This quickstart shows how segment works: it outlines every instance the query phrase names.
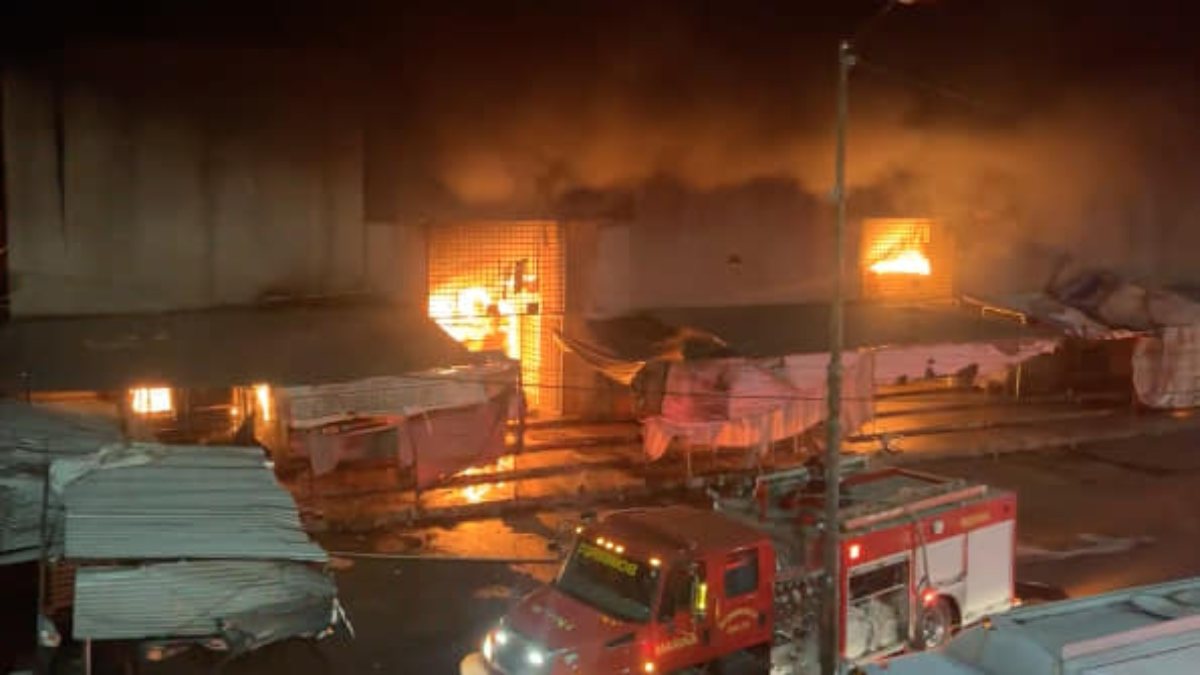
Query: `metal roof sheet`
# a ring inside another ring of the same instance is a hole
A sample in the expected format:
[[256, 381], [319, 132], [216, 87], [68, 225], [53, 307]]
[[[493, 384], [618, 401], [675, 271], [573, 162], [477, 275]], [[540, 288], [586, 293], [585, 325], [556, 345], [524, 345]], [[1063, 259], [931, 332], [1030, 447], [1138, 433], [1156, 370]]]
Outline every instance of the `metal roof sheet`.
[[51, 458], [91, 454], [108, 444], [121, 441], [121, 434], [115, 422], [52, 410], [18, 401], [0, 400], [0, 469], [9, 470], [16, 468], [40, 469], [45, 463], [47, 453]]
[[[49, 410], [22, 402], [0, 400], [0, 564], [35, 560], [40, 556], [41, 541], [43, 477], [49, 463], [64, 457], [83, 457], [97, 452], [104, 446], [120, 440], [120, 434], [115, 424], [107, 421]], [[46, 521], [52, 551], [57, 550], [61, 542], [61, 505], [56, 495], [51, 494]]]
[[73, 632], [75, 639], [121, 639], [226, 637], [235, 649], [253, 647], [285, 637], [318, 633], [333, 623], [336, 591], [333, 581], [326, 575], [301, 563], [258, 561], [197, 561], [147, 564], [135, 567], [80, 567], [76, 573]]
[[65, 508], [65, 556], [72, 559], [215, 559], [220, 558], [325, 561], [328, 555], [304, 533], [292, 496], [280, 486], [262, 452], [256, 448], [138, 444], [107, 449], [94, 459], [57, 462], [54, 467], [54, 484], [62, 489]]
[[[732, 352], [742, 356], [765, 357], [828, 351], [828, 325], [830, 307], [828, 303], [679, 307], [647, 309], [632, 316], [589, 321], [587, 334], [597, 346], [622, 359], [646, 359], [662, 355], [662, 346], [683, 335], [705, 334], [718, 336]], [[920, 305], [895, 305], [870, 302], [852, 302], [845, 305], [845, 348], [852, 349], [867, 347], [987, 341], [1011, 341], [1024, 338], [1060, 337], [1062, 332], [1049, 328], [983, 316], [943, 303]]]

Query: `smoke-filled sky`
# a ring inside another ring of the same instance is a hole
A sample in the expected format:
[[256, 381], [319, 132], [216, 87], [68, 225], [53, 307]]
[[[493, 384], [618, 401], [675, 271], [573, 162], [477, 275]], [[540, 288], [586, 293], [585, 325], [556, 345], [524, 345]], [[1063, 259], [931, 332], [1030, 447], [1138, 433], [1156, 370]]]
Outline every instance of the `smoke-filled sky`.
[[[793, 181], [798, 194], [826, 195], [832, 178], [835, 44], [884, 3], [863, 0], [570, 2], [241, 2], [182, 0], [174, 3], [106, 3], [104, 11], [47, 13], [6, 9], [5, 25], [36, 24], [39, 30], [5, 35], [29, 42], [60, 34], [70, 39], [144, 39], [332, 49], [350, 57], [368, 118], [368, 203], [399, 201], [546, 208], [576, 191], [635, 191], [650, 181], [669, 179], [692, 190], [726, 189], [764, 179]], [[855, 199], [875, 210], [941, 216], [966, 229], [988, 230], [975, 246], [1046, 245], [1105, 260], [1141, 256], [1136, 272], [1168, 264], [1200, 217], [1196, 83], [1200, 62], [1190, 4], [1158, 1], [929, 0], [899, 7], [875, 24], [860, 46], [864, 62], [853, 74], [848, 172]], [[1130, 253], [1130, 237], [1154, 238]]]

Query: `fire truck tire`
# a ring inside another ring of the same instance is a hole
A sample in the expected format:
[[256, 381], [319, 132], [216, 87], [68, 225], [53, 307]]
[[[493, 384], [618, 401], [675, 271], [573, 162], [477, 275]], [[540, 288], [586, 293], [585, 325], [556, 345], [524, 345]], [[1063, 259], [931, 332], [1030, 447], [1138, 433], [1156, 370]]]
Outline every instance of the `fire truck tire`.
[[948, 599], [944, 597], [940, 597], [931, 605], [923, 609], [918, 623], [915, 648], [919, 650], [927, 650], [937, 648], [946, 642], [951, 635], [954, 627], [954, 611]]

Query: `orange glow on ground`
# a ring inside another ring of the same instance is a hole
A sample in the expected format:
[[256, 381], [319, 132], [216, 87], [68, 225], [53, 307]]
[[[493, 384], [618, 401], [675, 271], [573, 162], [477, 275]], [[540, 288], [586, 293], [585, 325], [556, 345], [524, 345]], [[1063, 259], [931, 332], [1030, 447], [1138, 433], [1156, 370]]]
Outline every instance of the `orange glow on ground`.
[[[462, 496], [471, 504], [482, 502], [488, 494], [505, 486], [505, 481], [477, 484], [462, 488]], [[487, 465], [467, 468], [458, 475], [466, 476], [497, 472], [507, 472], [512, 471], [515, 465], [513, 456], [509, 455], [500, 458], [494, 463]]]

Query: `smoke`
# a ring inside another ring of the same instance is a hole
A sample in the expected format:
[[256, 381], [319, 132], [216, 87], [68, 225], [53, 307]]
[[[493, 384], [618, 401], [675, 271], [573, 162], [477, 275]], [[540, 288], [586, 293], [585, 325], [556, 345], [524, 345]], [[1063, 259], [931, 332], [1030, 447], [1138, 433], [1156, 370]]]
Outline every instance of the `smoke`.
[[[428, 47], [407, 92], [422, 103], [411, 121], [425, 133], [430, 170], [445, 190], [463, 203], [484, 206], [513, 202], [547, 208], [572, 191], [634, 190], [664, 176], [697, 191], [725, 190], [763, 179], [791, 180], [801, 194], [828, 196], [833, 174], [834, 41], [824, 36], [790, 43], [769, 31], [754, 45], [754, 29], [719, 26], [668, 13], [618, 22], [624, 30], [564, 38], [561, 25], [530, 40], [543, 26], [507, 26], [500, 43], [484, 37], [464, 55]], [[990, 275], [1028, 247], [1067, 251], [1140, 274], [1161, 267], [1164, 235], [1149, 235], [1195, 212], [1180, 175], [1196, 172], [1185, 149], [1197, 145], [1189, 114], [1197, 106], [1167, 74], [1149, 83], [1139, 72], [1108, 79], [1092, 78], [1061, 65], [1006, 55], [967, 68], [936, 52], [943, 44], [925, 49], [907, 36], [906, 48], [928, 56], [896, 60], [923, 79], [884, 77], [865, 68], [853, 75], [848, 165], [851, 205], [861, 215], [929, 215], [944, 219], [958, 230], [966, 268]], [[930, 87], [924, 80], [953, 82], [954, 87]]]

